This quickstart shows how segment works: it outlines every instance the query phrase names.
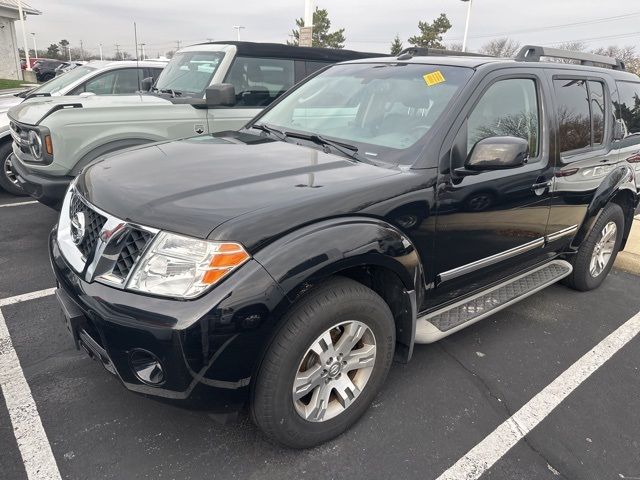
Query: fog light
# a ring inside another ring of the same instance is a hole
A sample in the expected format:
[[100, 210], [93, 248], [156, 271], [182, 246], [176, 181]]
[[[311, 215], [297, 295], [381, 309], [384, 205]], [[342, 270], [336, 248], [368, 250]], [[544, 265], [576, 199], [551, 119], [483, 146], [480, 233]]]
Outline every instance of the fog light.
[[136, 377], [143, 383], [154, 386], [159, 386], [164, 382], [165, 378], [162, 365], [158, 358], [152, 353], [142, 349], [134, 349], [129, 354], [130, 365]]

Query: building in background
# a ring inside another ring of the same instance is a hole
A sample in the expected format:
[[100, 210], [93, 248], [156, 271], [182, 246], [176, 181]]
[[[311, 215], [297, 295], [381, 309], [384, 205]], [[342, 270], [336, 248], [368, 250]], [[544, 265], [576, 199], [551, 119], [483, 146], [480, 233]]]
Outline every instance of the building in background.
[[[18, 5], [18, 0], [0, 0], [0, 78], [22, 80], [22, 74], [18, 49], [21, 45], [18, 41], [16, 22], [19, 20]], [[23, 1], [22, 6], [24, 15], [40, 15], [41, 12], [33, 8]]]

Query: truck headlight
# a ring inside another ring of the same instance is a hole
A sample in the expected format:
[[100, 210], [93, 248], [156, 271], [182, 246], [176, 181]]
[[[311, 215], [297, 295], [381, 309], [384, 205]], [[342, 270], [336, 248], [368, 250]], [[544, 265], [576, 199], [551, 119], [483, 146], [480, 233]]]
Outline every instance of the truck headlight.
[[28, 134], [28, 139], [29, 149], [32, 155], [36, 159], [42, 159], [43, 147], [42, 140], [39, 134], [35, 130], [30, 130]]
[[150, 248], [139, 261], [127, 285], [127, 289], [158, 295], [192, 299], [217, 283], [247, 261], [251, 257], [240, 244], [232, 242], [217, 242], [197, 239], [165, 232], [160, 232]]

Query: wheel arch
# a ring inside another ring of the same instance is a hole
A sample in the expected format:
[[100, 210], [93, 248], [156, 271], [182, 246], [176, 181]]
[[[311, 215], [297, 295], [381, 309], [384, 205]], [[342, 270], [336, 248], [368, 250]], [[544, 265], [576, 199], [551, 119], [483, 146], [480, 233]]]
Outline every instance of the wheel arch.
[[82, 170], [100, 157], [104, 155], [129, 148], [150, 144], [159, 141], [156, 139], [152, 139], [141, 137], [131, 137], [133, 138], [128, 138], [113, 140], [95, 147], [88, 152], [84, 154], [71, 170], [71, 175], [78, 175]]
[[635, 173], [630, 165], [625, 164], [619, 166], [609, 173], [596, 190], [587, 210], [585, 218], [572, 243], [572, 247], [578, 248], [582, 242], [589, 234], [606, 205], [613, 202], [621, 206], [625, 217], [625, 228], [621, 250], [625, 246], [631, 229], [634, 211], [638, 204], [638, 193], [635, 184]]
[[381, 220], [366, 218], [342, 218], [311, 225], [284, 237], [259, 252], [255, 257], [266, 269], [283, 291], [286, 297], [278, 309], [283, 312], [315, 286], [334, 276], [348, 277], [372, 289], [384, 299], [393, 314], [396, 326], [396, 360], [407, 362], [412, 356], [418, 303], [424, 294], [422, 270], [417, 251], [407, 236], [395, 227]]

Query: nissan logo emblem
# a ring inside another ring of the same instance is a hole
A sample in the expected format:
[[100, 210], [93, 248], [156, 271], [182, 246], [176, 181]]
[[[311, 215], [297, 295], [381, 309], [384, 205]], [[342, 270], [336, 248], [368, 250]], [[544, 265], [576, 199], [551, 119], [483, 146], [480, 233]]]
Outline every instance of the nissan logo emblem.
[[86, 217], [84, 212], [76, 212], [71, 219], [71, 234], [72, 240], [75, 245], [80, 245], [83, 240], [85, 235], [86, 221]]

